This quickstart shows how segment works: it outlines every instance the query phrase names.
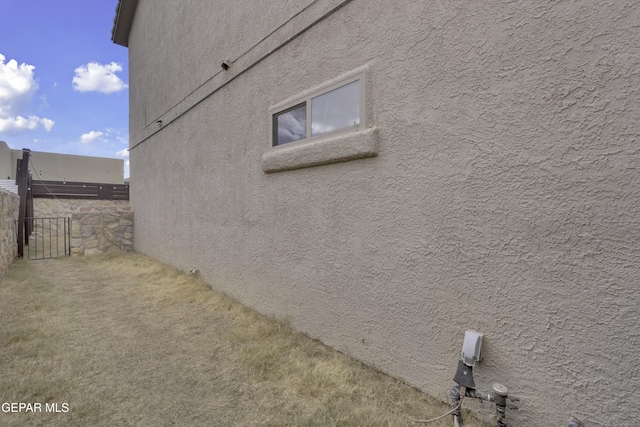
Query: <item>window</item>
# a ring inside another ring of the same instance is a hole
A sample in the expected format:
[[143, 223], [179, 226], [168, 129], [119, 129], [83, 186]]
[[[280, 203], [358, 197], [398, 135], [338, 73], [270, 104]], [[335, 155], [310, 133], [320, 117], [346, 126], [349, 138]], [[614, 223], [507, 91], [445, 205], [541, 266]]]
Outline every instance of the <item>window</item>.
[[365, 122], [364, 115], [364, 85], [363, 72], [359, 74], [312, 92], [272, 112], [272, 145], [277, 146], [293, 142], [325, 135], [330, 135], [350, 130], [358, 130], [359, 126]]
[[295, 141], [306, 138], [306, 119], [307, 115], [306, 110], [306, 103], [300, 104], [273, 115], [273, 127], [274, 131], [273, 140], [274, 145], [279, 145]]
[[272, 173], [368, 158], [377, 157], [379, 148], [377, 127], [372, 126], [373, 118], [365, 106], [365, 85], [367, 64], [315, 88], [309, 90], [269, 108], [269, 138], [262, 156], [262, 168], [265, 173]]

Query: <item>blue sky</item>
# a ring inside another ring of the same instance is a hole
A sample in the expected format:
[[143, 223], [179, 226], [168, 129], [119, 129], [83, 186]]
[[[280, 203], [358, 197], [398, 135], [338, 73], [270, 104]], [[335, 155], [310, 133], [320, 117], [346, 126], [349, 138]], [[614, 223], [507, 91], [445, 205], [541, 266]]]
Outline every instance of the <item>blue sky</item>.
[[111, 33], [117, 0], [0, 0], [0, 139], [15, 149], [28, 148], [34, 151], [41, 151], [126, 159], [125, 176], [128, 176], [128, 74], [127, 49], [111, 42]]

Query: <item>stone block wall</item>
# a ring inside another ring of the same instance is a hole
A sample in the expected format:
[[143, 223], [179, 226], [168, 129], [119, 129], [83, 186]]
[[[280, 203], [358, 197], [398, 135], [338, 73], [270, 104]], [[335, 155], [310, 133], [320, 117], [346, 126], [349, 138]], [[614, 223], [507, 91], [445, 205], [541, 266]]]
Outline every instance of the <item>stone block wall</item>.
[[128, 250], [133, 250], [133, 214], [129, 206], [94, 207], [88, 206], [81, 206], [76, 208], [72, 214], [72, 228], [71, 233], [72, 255], [89, 255], [106, 252], [113, 249]]
[[72, 226], [71, 231], [71, 255], [89, 255], [106, 252], [113, 249], [128, 250], [133, 250], [133, 213], [128, 201], [112, 200], [49, 199], [41, 198], [34, 200], [34, 211], [36, 217], [71, 217]]
[[17, 248], [14, 222], [18, 219], [19, 199], [17, 194], [0, 189], [0, 278], [2, 276], [17, 254]]

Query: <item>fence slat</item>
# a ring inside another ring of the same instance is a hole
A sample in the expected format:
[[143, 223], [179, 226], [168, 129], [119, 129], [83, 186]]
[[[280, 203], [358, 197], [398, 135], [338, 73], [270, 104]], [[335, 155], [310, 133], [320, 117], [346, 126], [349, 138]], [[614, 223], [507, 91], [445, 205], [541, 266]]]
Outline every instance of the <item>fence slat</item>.
[[33, 197], [45, 197], [68, 198], [111, 200], [129, 200], [129, 185], [125, 184], [114, 184], [94, 183], [72, 182], [48, 181], [37, 181], [33, 180], [32, 185]]

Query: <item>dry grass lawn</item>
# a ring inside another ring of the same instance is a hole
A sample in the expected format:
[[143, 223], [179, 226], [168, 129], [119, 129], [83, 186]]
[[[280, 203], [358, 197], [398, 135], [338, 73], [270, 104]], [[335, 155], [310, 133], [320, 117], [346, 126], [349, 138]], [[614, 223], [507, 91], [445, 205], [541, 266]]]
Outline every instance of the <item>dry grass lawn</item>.
[[[137, 253], [36, 261], [17, 260], [0, 283], [0, 403], [41, 403], [41, 411], [16, 413], [0, 411], [0, 426], [405, 426], [417, 425], [405, 417], [430, 418], [448, 411], [448, 406], [397, 380], [383, 374], [292, 330], [286, 324], [262, 316], [211, 290], [200, 281]], [[466, 427], [485, 426], [468, 414], [465, 420]], [[429, 426], [450, 426], [452, 420], [448, 417]], [[56, 404], [59, 412], [47, 412], [45, 403]]]

